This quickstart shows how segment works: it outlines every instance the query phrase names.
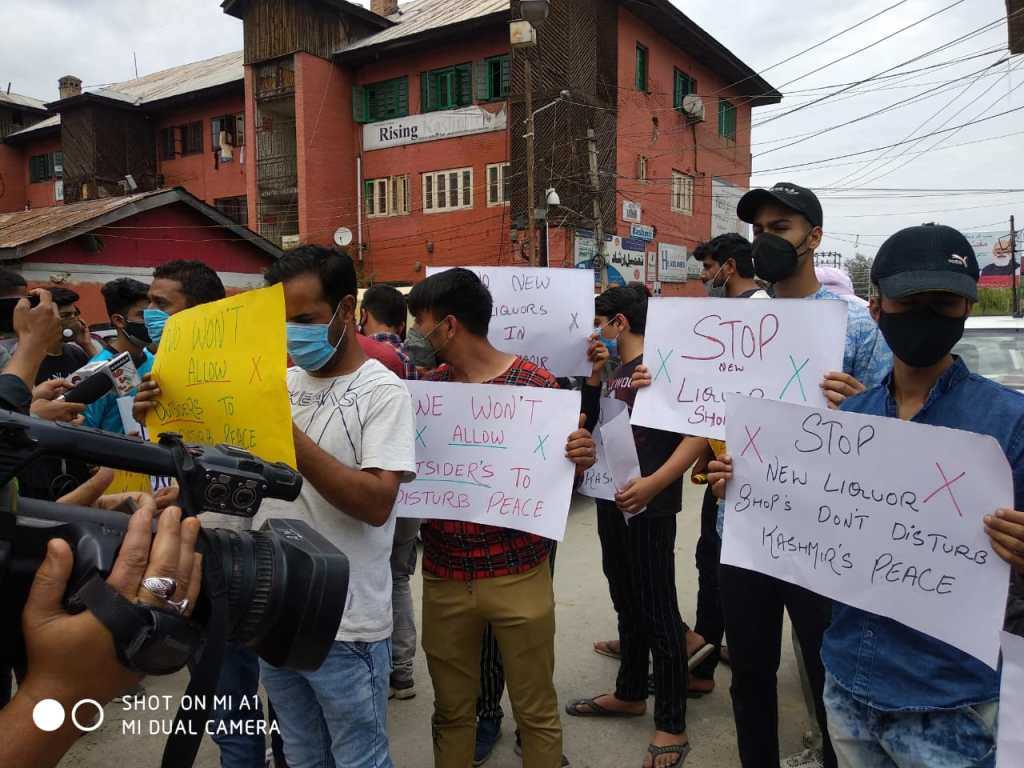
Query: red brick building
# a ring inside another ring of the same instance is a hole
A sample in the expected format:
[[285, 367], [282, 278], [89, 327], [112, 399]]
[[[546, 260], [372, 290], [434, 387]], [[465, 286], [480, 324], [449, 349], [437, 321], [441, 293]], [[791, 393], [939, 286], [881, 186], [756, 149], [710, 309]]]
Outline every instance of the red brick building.
[[[598, 218], [610, 240], [606, 250], [621, 279], [642, 279], [670, 294], [698, 292], [686, 279], [688, 251], [711, 235], [736, 228], [733, 200], [749, 184], [751, 109], [780, 101], [781, 95], [667, 0], [553, 0], [535, 47], [511, 49], [509, 24], [519, 17], [519, 0], [411, 0], [372, 0], [370, 10], [343, 0], [224, 0], [223, 9], [243, 24], [244, 50], [85, 94], [73, 78], [61, 79], [61, 99], [46, 106], [59, 114], [10, 134], [0, 146], [0, 210], [14, 210], [66, 200], [80, 200], [177, 185], [280, 246], [348, 240], [366, 281], [415, 282], [430, 264], [522, 264], [527, 254], [529, 208], [536, 209], [541, 264], [585, 267], [596, 251], [593, 234]], [[527, 61], [535, 120], [535, 200], [527, 201], [526, 124]], [[554, 189], [561, 205], [546, 205], [548, 189]]]

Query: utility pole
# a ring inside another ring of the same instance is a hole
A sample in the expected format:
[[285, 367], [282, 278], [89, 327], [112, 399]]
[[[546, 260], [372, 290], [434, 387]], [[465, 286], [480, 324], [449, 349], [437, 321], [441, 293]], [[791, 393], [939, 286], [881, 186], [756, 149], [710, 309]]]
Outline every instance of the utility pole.
[[1021, 317], [1021, 303], [1017, 276], [1018, 264], [1016, 246], [1015, 216], [1011, 215], [1010, 220], [1011, 283], [1012, 293], [1012, 312], [1014, 317]]
[[525, 89], [525, 107], [527, 114], [526, 150], [527, 158], [528, 214], [528, 256], [529, 264], [534, 267], [538, 265], [536, 242], [535, 179], [535, 140], [532, 83], [532, 66], [529, 54], [527, 54], [524, 61]]
[[600, 186], [597, 145], [594, 130], [589, 128], [587, 132], [589, 153], [590, 178], [593, 194], [594, 229], [595, 239], [596, 265], [600, 273], [600, 284], [602, 292], [608, 288], [608, 275], [605, 257], [605, 242], [603, 226], [603, 219], [600, 202]]

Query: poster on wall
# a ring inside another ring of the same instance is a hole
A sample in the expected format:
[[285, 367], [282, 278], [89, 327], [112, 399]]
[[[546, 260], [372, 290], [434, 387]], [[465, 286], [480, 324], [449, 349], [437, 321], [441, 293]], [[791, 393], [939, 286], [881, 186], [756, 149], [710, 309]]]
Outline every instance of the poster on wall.
[[720, 178], [712, 178], [711, 230], [711, 238], [728, 233], [738, 233], [749, 239], [749, 225], [739, 220], [736, 213], [740, 198], [745, 194], [746, 190]]
[[[646, 283], [648, 262], [645, 241], [628, 238], [606, 236], [605, 255], [608, 268], [608, 282], [610, 286], [627, 284], [633, 282]], [[595, 283], [601, 282], [596, 270], [596, 243], [593, 232], [585, 230], [577, 230], [574, 245], [574, 264], [577, 268], [595, 270]]]
[[[980, 284], [990, 286], [1009, 286], [1013, 270], [1011, 266], [1013, 252], [1010, 234], [1007, 230], [992, 232], [968, 232], [964, 233], [974, 250], [980, 269]], [[1024, 247], [1024, 232], [1016, 232], [1016, 271], [1019, 280], [1021, 273], [1020, 266], [1021, 260], [1021, 252]]]

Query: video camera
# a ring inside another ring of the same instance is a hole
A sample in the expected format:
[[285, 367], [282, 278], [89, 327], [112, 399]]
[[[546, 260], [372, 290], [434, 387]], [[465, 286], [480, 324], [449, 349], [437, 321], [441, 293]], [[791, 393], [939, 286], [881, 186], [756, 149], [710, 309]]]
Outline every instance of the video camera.
[[[0, 501], [0, 617], [8, 627], [18, 628], [31, 583], [52, 538], [67, 539], [74, 554], [74, 567], [64, 602], [70, 612], [90, 609], [111, 632], [121, 663], [143, 674], [170, 674], [192, 664], [192, 678], [187, 695], [213, 694], [226, 642], [246, 646], [274, 666], [306, 671], [319, 668], [333, 644], [346, 602], [349, 572], [347, 558], [303, 521], [268, 520], [259, 531], [239, 532], [223, 529], [203, 529], [196, 547], [203, 555], [203, 583], [200, 599], [191, 617], [123, 601], [104, 583], [116, 560], [129, 519], [128, 514], [14, 497], [12, 480], [30, 462], [47, 455], [82, 460], [90, 464], [176, 479], [184, 517], [211, 511], [252, 518], [265, 498], [295, 501], [302, 487], [302, 477], [285, 464], [272, 464], [234, 446], [186, 446], [178, 435], [162, 434], [158, 445], [89, 428], [47, 422], [0, 409], [0, 484], [5, 492]], [[170, 737], [163, 765], [192, 765], [199, 741]], [[17, 666], [24, 662], [24, 643], [19, 629], [0, 637], [0, 661]], [[202, 732], [206, 711], [178, 711], [178, 719], [190, 721], [189, 733]]]

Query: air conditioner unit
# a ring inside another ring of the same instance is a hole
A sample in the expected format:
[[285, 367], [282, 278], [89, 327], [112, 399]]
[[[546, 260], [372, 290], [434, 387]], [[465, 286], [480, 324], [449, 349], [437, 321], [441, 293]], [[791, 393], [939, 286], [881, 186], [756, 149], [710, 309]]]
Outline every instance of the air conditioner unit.
[[706, 108], [702, 98], [694, 94], [690, 94], [684, 97], [682, 104], [682, 110], [684, 114], [690, 122], [706, 122]]

